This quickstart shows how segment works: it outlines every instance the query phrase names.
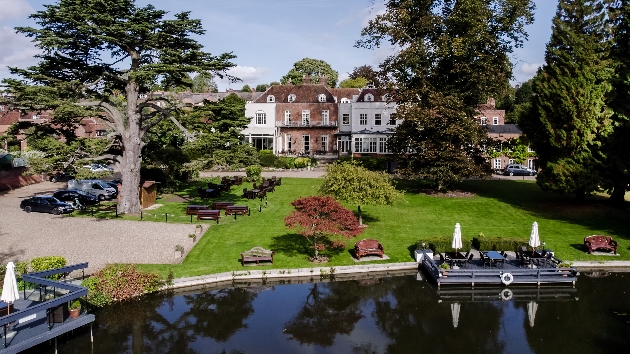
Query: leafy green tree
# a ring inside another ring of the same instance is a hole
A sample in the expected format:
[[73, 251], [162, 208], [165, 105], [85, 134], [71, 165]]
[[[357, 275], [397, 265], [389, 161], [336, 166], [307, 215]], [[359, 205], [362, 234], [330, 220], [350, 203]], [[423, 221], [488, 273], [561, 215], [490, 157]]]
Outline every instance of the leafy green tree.
[[251, 91], [251, 87], [248, 85], [246, 84], [242, 87], [241, 92], [249, 92]]
[[256, 87], [256, 92], [265, 92], [267, 89], [268, 85], [264, 84], [258, 84]]
[[610, 19], [612, 23], [612, 30], [613, 40], [610, 57], [614, 64], [615, 72], [612, 79], [612, 88], [608, 100], [608, 105], [613, 112], [612, 119], [615, 124], [613, 132], [604, 143], [603, 149], [607, 157], [601, 172], [605, 179], [604, 187], [611, 191], [611, 201], [618, 204], [623, 203], [627, 187], [630, 182], [630, 142], [630, 108], [628, 104], [630, 100], [630, 56], [627, 55], [630, 51], [630, 0], [614, 0], [610, 5]]
[[479, 103], [486, 102], [488, 97], [499, 97], [507, 90], [512, 73], [509, 55], [526, 37], [524, 26], [532, 22], [534, 5], [531, 0], [460, 0], [456, 1], [436, 0], [388, 0], [384, 13], [376, 16], [363, 30], [356, 46], [371, 49], [380, 47], [386, 41], [400, 49], [378, 65], [383, 85], [397, 88], [394, 97], [399, 104], [396, 114], [403, 122], [389, 142], [390, 149], [400, 158], [399, 171], [409, 177], [433, 178], [437, 189], [448, 189], [463, 178], [488, 175], [491, 170], [480, 147], [488, 135], [474, 120]]
[[341, 201], [353, 204], [358, 206], [359, 218], [359, 223], [362, 224], [362, 205], [379, 205], [391, 204], [396, 201], [402, 199], [402, 193], [396, 190], [392, 183], [392, 177], [383, 172], [370, 171], [363, 167], [359, 166], [352, 162], [337, 162], [328, 166], [324, 178], [324, 182], [320, 188], [319, 193], [325, 195], [330, 195]]
[[367, 82], [371, 83], [377, 87], [381, 86], [380, 85], [380, 80], [377, 73], [372, 66], [368, 65], [361, 65], [363, 66], [355, 67], [349, 75], [350, 80], [351, 79], [366, 78]]
[[365, 88], [368, 82], [368, 79], [362, 77], [358, 77], [355, 79], [349, 78], [341, 81], [339, 85], [339, 87], [344, 88]]
[[602, 177], [596, 172], [604, 159], [600, 146], [612, 129], [610, 113], [606, 106], [605, 99], [610, 90], [610, 81], [612, 73], [607, 55], [608, 46], [605, 28], [605, 16], [604, 7], [600, 1], [582, 0], [575, 1], [561, 0], [554, 18], [552, 36], [547, 46], [545, 63], [534, 79], [532, 108], [526, 120], [521, 122], [521, 126], [537, 154], [541, 171], [537, 177], [538, 184], [545, 190], [573, 193], [579, 199], [583, 199], [585, 195], [597, 189]]
[[281, 85], [281, 83], [276, 81], [272, 81], [269, 85], [270, 86], [274, 86], [274, 85], [278, 86], [276, 85]]
[[326, 75], [328, 87], [336, 87], [338, 76], [338, 72], [333, 70], [329, 64], [322, 60], [308, 58], [304, 58], [294, 64], [292, 69], [284, 76], [280, 80], [283, 85], [288, 83], [290, 78], [292, 84], [301, 84], [304, 75], [310, 75], [313, 82], [318, 82], [320, 75]]
[[214, 81], [212, 73], [202, 72], [195, 76], [192, 80], [192, 92], [200, 93], [211, 92], [218, 92], [218, 87], [215, 81]]
[[77, 106], [89, 107], [102, 116], [119, 137], [122, 150], [121, 169], [124, 182], [118, 207], [120, 213], [137, 213], [141, 210], [138, 198], [140, 183], [141, 151], [145, 134], [164, 118], [172, 118], [172, 114], [178, 107], [166, 97], [143, 97], [158, 83], [166, 87], [192, 86], [189, 73], [209, 72], [223, 78], [223, 72], [234, 65], [229, 60], [235, 57], [230, 53], [214, 56], [201, 50], [202, 46], [191, 37], [204, 34], [200, 21], [191, 19], [188, 12], [177, 13], [170, 19], [165, 18], [166, 12], [149, 5], [139, 8], [133, 0], [61, 0], [30, 16], [38, 24], [38, 28], [18, 27], [17, 31], [31, 38], [42, 51], [38, 65], [26, 69], [10, 68], [12, 74], [21, 76], [24, 80], [5, 79], [4, 83], [20, 105], [32, 109], [55, 109], [55, 124], [73, 122], [86, 115]]

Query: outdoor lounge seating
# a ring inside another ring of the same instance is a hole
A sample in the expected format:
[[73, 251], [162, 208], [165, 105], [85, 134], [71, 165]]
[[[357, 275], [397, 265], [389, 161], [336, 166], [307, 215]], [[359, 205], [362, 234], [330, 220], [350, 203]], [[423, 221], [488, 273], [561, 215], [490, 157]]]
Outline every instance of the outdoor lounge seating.
[[220, 216], [220, 210], [198, 210], [197, 213], [197, 220], [203, 220], [208, 219], [215, 220], [218, 224]]
[[617, 253], [616, 250], [618, 245], [617, 242], [613, 240], [611, 236], [597, 235], [592, 235], [584, 238], [584, 244], [589, 254], [592, 254], [592, 252], [599, 249], [611, 251], [615, 254]]
[[360, 260], [361, 257], [370, 254], [379, 255], [382, 259], [384, 255], [384, 250], [382, 245], [376, 240], [372, 239], [363, 239], [355, 244], [354, 250], [357, 260]]
[[241, 260], [243, 267], [245, 264], [245, 262], [255, 262], [258, 266], [260, 261], [269, 261], [273, 264], [274, 251], [268, 250], [261, 247], [253, 247], [251, 250], [245, 251], [241, 253]]

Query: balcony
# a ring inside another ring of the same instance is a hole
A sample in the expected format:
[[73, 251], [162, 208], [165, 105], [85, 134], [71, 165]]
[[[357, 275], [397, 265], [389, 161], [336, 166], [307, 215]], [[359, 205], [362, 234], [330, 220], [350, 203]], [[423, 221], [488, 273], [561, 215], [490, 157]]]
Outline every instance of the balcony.
[[318, 127], [316, 128], [323, 127], [337, 127], [337, 122], [335, 121], [324, 122], [320, 121], [303, 122], [301, 121], [291, 121], [287, 122], [283, 121], [277, 121], [276, 124], [277, 127], [286, 127], [301, 128]]

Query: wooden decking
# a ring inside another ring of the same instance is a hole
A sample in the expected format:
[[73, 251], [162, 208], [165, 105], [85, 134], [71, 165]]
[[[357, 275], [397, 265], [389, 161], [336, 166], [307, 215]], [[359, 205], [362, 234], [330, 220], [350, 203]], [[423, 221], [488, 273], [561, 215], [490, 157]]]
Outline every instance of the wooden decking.
[[[473, 288], [477, 285], [513, 285], [524, 284], [540, 286], [546, 284], [564, 284], [574, 286], [577, 279], [578, 271], [573, 268], [561, 268], [557, 267], [557, 263], [553, 262], [546, 267], [538, 267], [534, 266], [531, 268], [521, 266], [520, 262], [513, 257], [506, 259], [503, 265], [488, 267], [484, 267], [479, 259], [474, 259], [464, 268], [446, 270], [439, 268], [441, 261], [437, 261], [428, 257], [423, 257], [422, 264], [424, 269], [430, 278], [434, 280], [437, 284], [439, 289], [441, 285], [469, 285]], [[512, 277], [510, 284], [503, 284], [502, 277], [508, 272]]]

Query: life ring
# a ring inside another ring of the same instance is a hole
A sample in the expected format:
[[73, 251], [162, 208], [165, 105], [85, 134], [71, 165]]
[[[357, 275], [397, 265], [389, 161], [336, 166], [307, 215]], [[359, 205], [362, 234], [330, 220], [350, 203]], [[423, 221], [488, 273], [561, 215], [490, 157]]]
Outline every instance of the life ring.
[[500, 295], [502, 300], [507, 301], [511, 299], [513, 295], [512, 291], [509, 289], [505, 289], [501, 291]]
[[514, 279], [513, 275], [510, 273], [503, 273], [501, 276], [501, 280], [504, 285], [508, 285], [512, 283]]

